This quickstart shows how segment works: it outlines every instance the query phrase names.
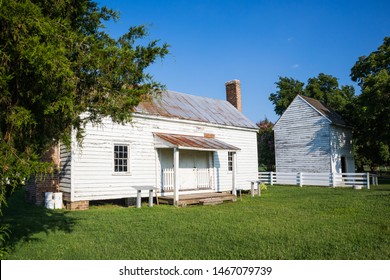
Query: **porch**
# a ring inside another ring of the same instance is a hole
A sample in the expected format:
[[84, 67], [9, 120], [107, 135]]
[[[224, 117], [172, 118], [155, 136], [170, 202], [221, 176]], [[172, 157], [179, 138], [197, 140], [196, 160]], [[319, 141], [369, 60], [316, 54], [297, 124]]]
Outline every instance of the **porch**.
[[[157, 156], [156, 169], [158, 176], [157, 183], [162, 194], [161, 201], [178, 206], [184, 206], [190, 204], [217, 204], [227, 200], [235, 200], [236, 188], [236, 152], [241, 149], [216, 139], [214, 135], [209, 134], [202, 136], [195, 136], [174, 134], [154, 133], [154, 144]], [[229, 193], [224, 193], [219, 189], [220, 179], [220, 163], [219, 152], [226, 155], [226, 161], [230, 163], [231, 181], [231, 195], [229, 190], [222, 190]]]

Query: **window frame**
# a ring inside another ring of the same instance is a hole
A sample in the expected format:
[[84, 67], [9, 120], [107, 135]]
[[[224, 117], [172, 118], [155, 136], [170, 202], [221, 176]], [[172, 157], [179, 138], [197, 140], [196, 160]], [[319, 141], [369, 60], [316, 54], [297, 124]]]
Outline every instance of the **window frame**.
[[228, 172], [232, 172], [233, 170], [233, 152], [229, 151], [228, 150], [227, 161], [227, 168]]
[[[117, 175], [121, 176], [126, 175], [131, 175], [131, 146], [129, 143], [125, 143], [115, 142], [112, 146], [112, 171], [113, 175]], [[126, 153], [125, 151], [119, 151], [119, 147], [123, 147], [127, 149], [127, 155], [126, 159], [124, 156], [116, 158], [116, 152], [121, 153]], [[116, 169], [117, 165], [119, 167], [126, 167], [127, 171], [117, 171]], [[116, 160], [120, 161], [121, 160], [125, 160], [126, 164], [121, 163], [123, 164], [116, 163]], [[116, 151], [116, 147], [118, 147], [118, 151]]]

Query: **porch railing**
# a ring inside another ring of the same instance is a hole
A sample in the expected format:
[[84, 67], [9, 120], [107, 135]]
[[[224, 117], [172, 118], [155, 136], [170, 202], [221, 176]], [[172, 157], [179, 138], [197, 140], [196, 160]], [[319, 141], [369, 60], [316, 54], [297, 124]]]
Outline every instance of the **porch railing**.
[[172, 168], [165, 168], [167, 169], [163, 169], [162, 174], [162, 178], [163, 190], [166, 191], [173, 191], [174, 189], [174, 169]]
[[[212, 188], [212, 186], [213, 178], [212, 173], [209, 168], [198, 168], [194, 169], [194, 178], [195, 182], [194, 183], [195, 189], [208, 189]], [[174, 189], [174, 169], [172, 168], [166, 168], [162, 170], [162, 180], [163, 190], [166, 191], [173, 191]]]
[[198, 168], [195, 170], [196, 174], [196, 188], [199, 189], [208, 189], [212, 187], [212, 178], [211, 174], [212, 174], [208, 168]]

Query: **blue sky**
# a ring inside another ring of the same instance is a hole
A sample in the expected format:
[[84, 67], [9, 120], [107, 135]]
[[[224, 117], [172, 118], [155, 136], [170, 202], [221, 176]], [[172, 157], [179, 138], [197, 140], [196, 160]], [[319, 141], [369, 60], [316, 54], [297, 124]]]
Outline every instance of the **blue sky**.
[[377, 49], [383, 42], [384, 37], [390, 36], [390, 1], [282, 1], [182, 0], [161, 1], [153, 0], [141, 0], [123, 1], [95, 0], [100, 4], [121, 12], [117, 23], [106, 23], [107, 31], [114, 39], [125, 33], [131, 25], [147, 25], [151, 39], [158, 39], [171, 45], [170, 54], [163, 60], [157, 62], [147, 70], [160, 82], [166, 85], [168, 89], [186, 93], [220, 99], [225, 99], [225, 82], [234, 79], [240, 79], [243, 98], [243, 111], [254, 123], [266, 117], [274, 122], [278, 119], [268, 98], [271, 93], [276, 91], [275, 83], [281, 77], [290, 77], [306, 83], [308, 78], [317, 76], [320, 72], [338, 77], [340, 85], [353, 85], [360, 90], [350, 79], [350, 69], [360, 56], [369, 54]]

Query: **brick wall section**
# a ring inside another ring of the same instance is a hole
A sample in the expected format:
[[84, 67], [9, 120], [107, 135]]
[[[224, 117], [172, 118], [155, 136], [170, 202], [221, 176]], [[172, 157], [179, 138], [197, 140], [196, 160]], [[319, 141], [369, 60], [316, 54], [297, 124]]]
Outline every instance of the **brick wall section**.
[[[60, 160], [60, 150], [59, 145], [54, 145], [43, 155], [41, 160], [45, 162], [50, 162], [54, 164], [55, 170], [50, 174], [38, 174], [30, 179], [26, 186], [26, 201], [33, 203], [37, 205], [44, 205], [45, 199], [45, 192], [59, 192], [60, 190], [59, 180]], [[70, 210], [85, 210], [89, 209], [89, 201], [83, 201], [69, 202], [70, 198], [64, 193], [63, 200], [65, 209]]]
[[240, 81], [238, 80], [233, 80], [225, 83], [226, 91], [226, 100], [239, 110], [241, 113], [242, 111], [242, 101], [241, 94]]
[[26, 201], [33, 203], [37, 205], [44, 205], [45, 196], [45, 192], [58, 192], [58, 171], [53, 174], [47, 174], [45, 175], [41, 174], [36, 177], [31, 178], [26, 187]]
[[29, 180], [26, 186], [26, 201], [33, 203], [37, 205], [44, 205], [45, 196], [45, 192], [59, 192], [59, 174], [58, 170], [60, 157], [59, 154], [59, 149], [58, 145], [53, 145], [42, 157], [42, 161], [47, 162], [52, 162], [55, 166], [56, 169], [50, 174], [38, 174]]

